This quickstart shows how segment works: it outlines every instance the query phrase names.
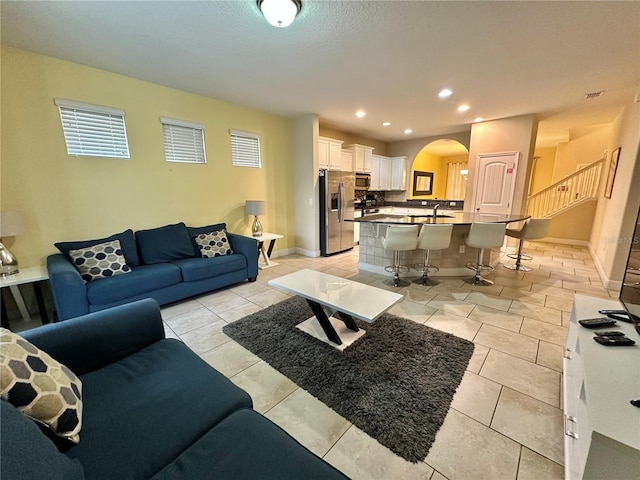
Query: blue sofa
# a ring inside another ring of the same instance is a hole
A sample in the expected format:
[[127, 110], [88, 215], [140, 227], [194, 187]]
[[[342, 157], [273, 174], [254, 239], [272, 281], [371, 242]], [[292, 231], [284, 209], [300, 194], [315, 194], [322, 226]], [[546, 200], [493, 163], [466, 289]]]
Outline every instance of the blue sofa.
[[249, 395], [207, 364], [180, 341], [165, 338], [159, 307], [155, 301], [147, 299], [62, 322], [47, 325], [22, 333], [24, 338], [72, 370], [82, 381], [83, 412], [79, 443], [73, 444], [63, 439], [53, 440], [31, 420], [6, 401], [0, 401], [0, 476], [3, 480], [80, 479], [130, 480], [137, 479], [177, 480], [222, 479], [346, 479], [344, 475], [305, 448], [280, 428], [253, 410]]
[[[154, 298], [161, 306], [192, 296], [224, 287], [246, 280], [255, 281], [258, 273], [258, 243], [254, 238], [226, 232], [233, 254], [203, 258], [195, 241], [197, 235], [227, 229], [224, 223], [199, 227], [187, 227], [183, 222], [156, 228], [134, 232], [130, 229], [106, 238], [73, 242], [59, 242], [54, 245], [62, 252], [47, 257], [47, 269], [58, 320], [64, 320], [145, 298]], [[86, 282], [73, 264], [70, 251], [118, 240], [127, 265], [131, 269], [128, 273]]]

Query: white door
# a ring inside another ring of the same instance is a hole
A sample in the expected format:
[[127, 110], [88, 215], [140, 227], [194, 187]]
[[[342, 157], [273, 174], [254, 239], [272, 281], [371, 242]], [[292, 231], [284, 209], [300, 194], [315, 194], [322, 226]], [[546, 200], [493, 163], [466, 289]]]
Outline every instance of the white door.
[[475, 178], [475, 194], [473, 212], [489, 215], [510, 214], [513, 199], [519, 152], [509, 152], [508, 153], [478, 154], [477, 172]]

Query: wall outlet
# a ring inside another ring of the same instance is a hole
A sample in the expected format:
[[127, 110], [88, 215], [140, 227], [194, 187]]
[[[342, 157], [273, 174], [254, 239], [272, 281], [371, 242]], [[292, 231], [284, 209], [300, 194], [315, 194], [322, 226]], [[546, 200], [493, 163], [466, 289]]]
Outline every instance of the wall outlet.
[[427, 205], [427, 201], [421, 201], [421, 205], [426, 206]]
[[456, 202], [450, 202], [450, 206], [455, 207], [456, 206]]
[[460, 245], [459, 248], [459, 253], [465, 253], [465, 245]]

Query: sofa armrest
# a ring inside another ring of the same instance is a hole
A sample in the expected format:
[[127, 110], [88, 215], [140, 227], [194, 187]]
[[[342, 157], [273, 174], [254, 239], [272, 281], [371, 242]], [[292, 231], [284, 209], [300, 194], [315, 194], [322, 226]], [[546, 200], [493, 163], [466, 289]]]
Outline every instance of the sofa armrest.
[[258, 246], [258, 241], [254, 238], [228, 232], [226, 232], [234, 252], [242, 254], [247, 258], [248, 278], [255, 278], [258, 274], [258, 259], [259, 255]]
[[50, 285], [57, 313], [58, 320], [63, 320], [75, 317], [89, 313], [89, 305], [87, 297], [86, 285], [80, 274], [70, 261], [63, 254], [54, 254], [47, 257], [47, 267]]
[[164, 338], [164, 328], [159, 306], [155, 300], [145, 299], [56, 323], [46, 325], [22, 332], [23, 337], [44, 351], [79, 375], [96, 370], [128, 356]]

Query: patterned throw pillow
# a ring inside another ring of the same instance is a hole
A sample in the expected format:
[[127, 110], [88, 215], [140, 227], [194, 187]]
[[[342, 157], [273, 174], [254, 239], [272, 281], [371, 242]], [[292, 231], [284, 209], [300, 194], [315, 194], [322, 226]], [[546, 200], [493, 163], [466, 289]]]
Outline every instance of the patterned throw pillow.
[[195, 241], [203, 258], [207, 258], [231, 254], [233, 253], [228, 240], [225, 230], [221, 230], [198, 235], [195, 237]]
[[75, 443], [79, 443], [79, 434], [82, 424], [82, 382], [73, 372], [18, 335], [4, 328], [0, 328], [0, 396], [27, 416], [51, 429], [56, 435], [67, 439]]
[[132, 270], [126, 263], [119, 240], [115, 240], [76, 250], [70, 250], [69, 253], [74, 265], [80, 273], [83, 279], [88, 282], [96, 279], [105, 278], [121, 274], [128, 273]]

